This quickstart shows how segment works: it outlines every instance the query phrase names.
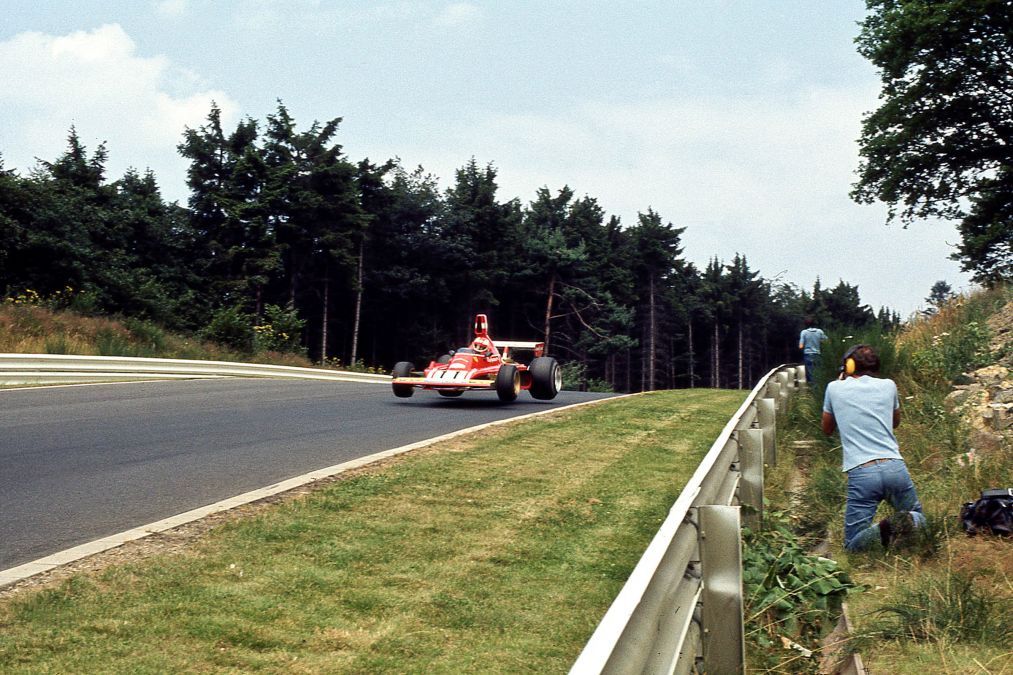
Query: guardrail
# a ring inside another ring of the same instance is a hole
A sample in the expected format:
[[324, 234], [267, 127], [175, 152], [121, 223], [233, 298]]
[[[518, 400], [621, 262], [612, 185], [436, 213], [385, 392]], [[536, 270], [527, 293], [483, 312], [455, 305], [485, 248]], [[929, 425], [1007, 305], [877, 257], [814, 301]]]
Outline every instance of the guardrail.
[[775, 421], [777, 411], [784, 411], [789, 393], [805, 384], [803, 366], [781, 366], [766, 373], [722, 431], [687, 484], [625, 584], [572, 667], [570, 674], [605, 673], [687, 673], [701, 671], [709, 673], [744, 673], [744, 643], [740, 511], [749, 527], [762, 527], [764, 463], [776, 464]]
[[169, 379], [237, 377], [301, 379], [335, 381], [388, 383], [391, 376], [322, 369], [214, 361], [103, 356], [87, 356], [40, 354], [0, 354], [0, 385], [57, 384], [142, 379]]

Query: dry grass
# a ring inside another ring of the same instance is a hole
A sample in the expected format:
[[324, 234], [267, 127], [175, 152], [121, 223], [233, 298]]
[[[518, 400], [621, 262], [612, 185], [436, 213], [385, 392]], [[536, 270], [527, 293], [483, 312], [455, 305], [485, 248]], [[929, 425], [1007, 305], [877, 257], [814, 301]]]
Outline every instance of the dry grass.
[[0, 353], [144, 356], [150, 357], [253, 362], [307, 367], [312, 365], [308, 359], [299, 355], [266, 352], [251, 356], [238, 353], [216, 344], [174, 334], [149, 323], [133, 320], [84, 316], [70, 311], [52, 310], [42, 306], [24, 304], [0, 303]]

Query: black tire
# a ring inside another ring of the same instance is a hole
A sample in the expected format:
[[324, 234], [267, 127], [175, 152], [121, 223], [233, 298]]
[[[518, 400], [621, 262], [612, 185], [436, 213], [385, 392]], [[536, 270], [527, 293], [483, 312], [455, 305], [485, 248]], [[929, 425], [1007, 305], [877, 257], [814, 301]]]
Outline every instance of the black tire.
[[439, 395], [444, 397], [451, 398], [455, 398], [461, 396], [464, 392], [461, 390], [437, 390]]
[[531, 375], [531, 385], [529, 390], [533, 398], [541, 400], [551, 400], [555, 398], [562, 386], [562, 373], [561, 368], [556, 359], [549, 357], [538, 357], [531, 362], [528, 368]]
[[[410, 362], [398, 362], [394, 367], [392, 371], [393, 378], [410, 377], [414, 368], [414, 364]], [[407, 398], [412, 396], [415, 388], [411, 385], [401, 385], [392, 383], [392, 388], [393, 392], [396, 397]]]
[[438, 357], [438, 358], [436, 362], [439, 364], [445, 364], [449, 363], [451, 359], [451, 355], [449, 354], [445, 354]]
[[521, 386], [520, 374], [515, 365], [506, 364], [501, 366], [496, 378], [495, 384], [495, 388], [500, 401], [505, 402], [510, 402], [516, 400]]

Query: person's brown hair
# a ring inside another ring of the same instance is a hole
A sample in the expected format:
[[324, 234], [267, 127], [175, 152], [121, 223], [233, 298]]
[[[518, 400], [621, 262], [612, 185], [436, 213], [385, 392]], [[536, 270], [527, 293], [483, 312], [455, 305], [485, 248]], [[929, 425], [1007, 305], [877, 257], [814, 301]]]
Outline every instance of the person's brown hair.
[[855, 374], [860, 375], [866, 373], [878, 373], [880, 368], [880, 359], [871, 346], [863, 345], [856, 349], [852, 357], [855, 362]]

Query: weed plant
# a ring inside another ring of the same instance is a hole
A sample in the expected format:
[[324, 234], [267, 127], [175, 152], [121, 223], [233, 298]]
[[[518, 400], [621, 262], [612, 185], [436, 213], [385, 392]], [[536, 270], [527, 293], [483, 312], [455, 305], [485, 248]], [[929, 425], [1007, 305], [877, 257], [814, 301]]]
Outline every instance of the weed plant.
[[835, 622], [843, 599], [853, 585], [845, 572], [833, 560], [807, 553], [800, 539], [791, 528], [791, 519], [783, 512], [776, 511], [765, 514], [763, 531], [744, 530], [743, 578], [745, 600], [746, 635], [750, 650], [750, 664], [753, 669], [775, 669], [783, 666], [785, 658], [780, 637], [785, 637], [799, 644], [815, 644]]
[[900, 589], [895, 600], [881, 606], [875, 610], [876, 619], [870, 627], [873, 633], [887, 639], [910, 639], [918, 641], [936, 641], [946, 639], [957, 642], [988, 643], [1005, 650], [1013, 649], [1013, 615], [1008, 604], [978, 585], [965, 574], [955, 573], [939, 577], [931, 576], [917, 580], [912, 586]]

